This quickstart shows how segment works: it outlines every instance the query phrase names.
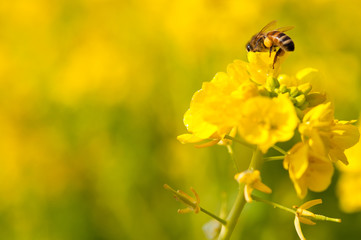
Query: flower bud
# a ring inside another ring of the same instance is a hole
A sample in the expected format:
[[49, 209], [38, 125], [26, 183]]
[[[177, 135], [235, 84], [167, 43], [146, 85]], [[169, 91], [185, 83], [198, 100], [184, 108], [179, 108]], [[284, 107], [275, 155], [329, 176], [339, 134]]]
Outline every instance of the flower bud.
[[296, 97], [299, 93], [299, 89], [298, 91], [297, 87], [290, 87], [290, 96], [292, 97]]
[[303, 104], [298, 107], [300, 110], [304, 110], [308, 108], [309, 106], [309, 102], [305, 101]]
[[284, 74], [280, 74], [278, 77], [278, 80], [280, 84], [283, 84], [287, 86], [290, 86], [292, 82], [292, 80], [289, 76]]
[[295, 98], [296, 102], [296, 106], [299, 107], [303, 105], [305, 103], [306, 99], [305, 95], [303, 94], [300, 95], [296, 97]]
[[298, 86], [298, 90], [305, 94], [307, 94], [311, 91], [312, 87], [313, 86], [309, 83], [305, 83], [303, 84]]
[[274, 90], [280, 86], [280, 85], [277, 79], [272, 77], [268, 77], [266, 81], [266, 87], [269, 91], [273, 92]]
[[284, 93], [288, 91], [286, 90], [288, 90], [286, 85], [282, 84], [280, 84], [279, 91], [280, 93]]

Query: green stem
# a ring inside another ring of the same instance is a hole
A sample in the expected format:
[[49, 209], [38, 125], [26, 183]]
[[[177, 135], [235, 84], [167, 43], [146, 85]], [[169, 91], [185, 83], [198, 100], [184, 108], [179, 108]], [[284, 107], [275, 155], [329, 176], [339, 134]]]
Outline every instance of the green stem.
[[252, 159], [248, 169], [251, 170], [259, 170], [262, 166], [264, 162], [263, 155], [260, 149], [256, 148], [253, 153]]
[[285, 155], [289, 154], [284, 150], [276, 145], [273, 145], [272, 148], [276, 150], [282, 154]]
[[216, 220], [222, 224], [225, 225], [227, 224], [227, 221], [219, 217], [212, 213], [201, 207], [200, 206], [200, 210], [204, 213], [208, 215]]
[[282, 160], [286, 157], [284, 156], [271, 156], [273, 157], [268, 157], [264, 158], [264, 161], [269, 161]]
[[288, 208], [279, 204], [275, 203], [265, 199], [260, 198], [254, 195], [252, 195], [252, 199], [256, 201], [265, 203], [274, 207], [277, 208], [290, 212], [294, 214], [296, 214], [296, 211], [294, 209]]
[[[219, 240], [226, 240], [230, 239], [231, 236], [238, 221], [240, 215], [246, 203], [246, 201], [244, 198], [244, 185], [243, 183], [239, 185], [239, 191], [230, 213], [229, 214], [227, 218], [227, 225], [223, 226], [219, 237]], [[252, 170], [260, 169], [263, 163], [263, 156], [261, 151], [257, 148], [256, 148], [253, 153], [253, 154], [250, 165], [249, 164], [249, 169]]]
[[228, 139], [241, 144], [252, 149], [255, 149], [255, 145], [250, 144], [245, 141], [244, 141], [240, 139], [238, 139], [228, 135], [224, 135], [226, 136], [223, 138]]
[[[173, 193], [176, 198], [183, 203], [192, 209], [194, 209], [197, 207], [197, 203], [195, 203], [193, 199], [189, 199], [191, 198], [186, 194], [183, 192], [179, 190], [177, 191], [172, 188], [167, 184], [164, 184], [163, 187], [167, 190]], [[228, 224], [227, 223], [227, 221], [219, 217], [203, 208], [199, 206], [200, 210], [201, 211], [206, 214], [218, 221], [224, 225]]]
[[231, 235], [232, 234], [239, 217], [241, 213], [246, 202], [244, 198], [244, 184], [240, 184], [239, 186], [239, 190], [238, 194], [231, 211], [229, 214], [227, 218], [227, 225], [223, 226], [219, 237], [219, 240], [226, 240], [230, 239]]
[[[293, 214], [296, 214], [296, 210], [289, 208], [271, 201], [264, 199], [258, 197], [254, 195], [252, 195], [252, 199], [256, 201], [265, 203], [274, 207], [277, 208], [287, 211]], [[341, 220], [336, 218], [332, 218], [317, 214], [314, 214], [314, 216], [309, 216], [309, 218], [311, 218], [315, 220], [324, 221], [329, 221], [339, 223], [341, 222]]]
[[229, 153], [230, 154], [233, 161], [238, 174], [239, 171], [240, 173], [240, 168], [237, 161], [236, 162], [236, 158], [234, 156], [233, 150], [230, 144], [227, 144], [227, 149]]
[[316, 220], [325, 221], [329, 221], [339, 223], [341, 222], [341, 219], [327, 217], [322, 215], [316, 214], [315, 215], [314, 219]]

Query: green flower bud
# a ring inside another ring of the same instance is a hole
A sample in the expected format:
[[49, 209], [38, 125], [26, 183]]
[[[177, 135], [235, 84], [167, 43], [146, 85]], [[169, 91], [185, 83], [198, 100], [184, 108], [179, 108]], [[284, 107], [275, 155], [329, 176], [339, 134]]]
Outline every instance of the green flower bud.
[[306, 101], [306, 96], [303, 94], [300, 95], [296, 97], [295, 98], [296, 102], [296, 106], [299, 107], [303, 105]]
[[277, 88], [280, 86], [280, 85], [277, 79], [272, 77], [268, 77], [266, 81], [266, 88], [271, 92], [272, 92]]
[[289, 88], [290, 92], [290, 96], [292, 97], [296, 97], [299, 93], [299, 89], [298, 91], [297, 87], [291, 87]]
[[283, 84], [280, 84], [279, 91], [280, 93], [284, 93], [288, 91], [287, 86]]
[[308, 108], [309, 106], [309, 102], [305, 101], [302, 105], [298, 107], [300, 110], [304, 110]]

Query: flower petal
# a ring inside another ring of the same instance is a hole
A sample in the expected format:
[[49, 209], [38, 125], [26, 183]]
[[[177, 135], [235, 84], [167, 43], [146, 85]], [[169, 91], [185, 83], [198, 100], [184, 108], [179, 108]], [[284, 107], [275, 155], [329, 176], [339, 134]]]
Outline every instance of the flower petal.
[[300, 222], [306, 224], [311, 225], [315, 225], [316, 223], [309, 219], [304, 217], [299, 217]]
[[332, 163], [328, 161], [325, 161], [312, 157], [310, 159], [309, 169], [306, 171], [310, 173], [309, 174], [306, 181], [309, 189], [316, 192], [320, 192], [325, 190], [330, 185], [332, 177], [334, 170]]
[[244, 196], [246, 201], [250, 203], [250, 202], [254, 201], [253, 200], [251, 196], [251, 194], [253, 190], [252, 186], [251, 188], [250, 185], [246, 184], [244, 190]]
[[343, 149], [347, 149], [353, 146], [359, 141], [360, 135], [360, 134], [357, 127], [353, 125], [349, 124], [347, 124], [337, 123], [332, 129], [333, 136], [332, 137], [332, 142], [336, 145]]
[[296, 231], [298, 235], [301, 240], [306, 240], [304, 236], [303, 235], [300, 224], [300, 221], [298, 217], [296, 216], [294, 220], [294, 223]]
[[182, 144], [189, 143], [194, 143], [202, 141], [203, 139], [198, 137], [193, 134], [183, 134], [178, 136], [177, 135], [178, 142], [179, 140]]
[[307, 145], [306, 145], [301, 142], [293, 146], [293, 147], [290, 151], [285, 157], [284, 161], [284, 165], [287, 164], [292, 167], [284, 167], [293, 173], [291, 174], [297, 179], [301, 178], [304, 173], [308, 167], [308, 149]]
[[267, 152], [268, 149], [276, 143], [286, 141], [293, 137], [295, 128], [296, 128], [299, 121], [293, 105], [289, 99], [285, 96], [281, 96], [277, 98], [272, 99], [260, 96], [249, 99], [243, 106], [242, 110], [243, 118], [240, 119], [239, 124], [239, 131], [242, 137], [248, 142], [259, 146], [263, 153]]
[[266, 193], [270, 194], [268, 193], [272, 193], [272, 190], [267, 186], [263, 183], [259, 181], [255, 182], [253, 185], [254, 189], [256, 189], [262, 192]]
[[307, 209], [319, 204], [322, 204], [322, 199], [314, 199], [316, 200], [311, 200], [306, 202], [299, 207], [299, 208], [303, 209]]

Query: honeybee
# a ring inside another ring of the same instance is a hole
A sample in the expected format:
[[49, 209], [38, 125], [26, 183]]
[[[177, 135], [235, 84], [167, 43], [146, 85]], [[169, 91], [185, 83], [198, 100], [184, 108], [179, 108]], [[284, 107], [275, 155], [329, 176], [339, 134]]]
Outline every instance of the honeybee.
[[246, 48], [249, 53], [249, 51], [256, 52], [265, 52], [269, 51], [271, 57], [272, 51], [277, 51], [274, 58], [273, 64], [273, 68], [278, 59], [285, 54], [286, 51], [294, 51], [295, 47], [294, 43], [290, 37], [283, 32], [293, 29], [293, 26], [282, 27], [274, 30], [269, 30], [274, 28], [276, 24], [276, 21], [272, 21], [262, 28], [262, 30], [251, 38], [251, 40], [246, 44]]

